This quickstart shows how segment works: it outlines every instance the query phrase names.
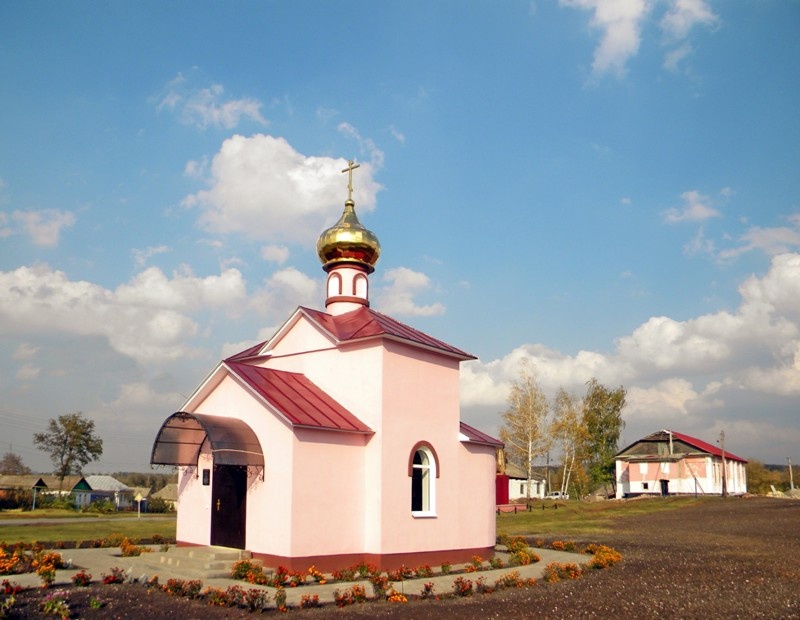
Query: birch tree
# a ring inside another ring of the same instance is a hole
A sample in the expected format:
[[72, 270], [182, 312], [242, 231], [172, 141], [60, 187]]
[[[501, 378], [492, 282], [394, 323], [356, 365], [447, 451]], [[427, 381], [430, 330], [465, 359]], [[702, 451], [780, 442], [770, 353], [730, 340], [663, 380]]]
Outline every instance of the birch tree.
[[547, 430], [547, 420], [549, 405], [546, 397], [538, 384], [534, 369], [526, 364], [521, 368], [519, 377], [512, 385], [508, 400], [509, 408], [502, 414], [503, 424], [500, 430], [500, 439], [505, 443], [507, 456], [513, 462], [521, 466], [526, 473], [528, 481], [526, 495], [526, 499], [530, 499], [530, 481], [533, 476], [533, 469], [535, 460], [545, 454], [549, 447], [549, 436]]
[[583, 449], [587, 443], [588, 435], [581, 416], [581, 401], [561, 387], [555, 397], [553, 405], [553, 418], [548, 429], [553, 441], [561, 449], [563, 464], [563, 472], [561, 478], [561, 493], [567, 493], [572, 475], [576, 468], [580, 468], [583, 460]]

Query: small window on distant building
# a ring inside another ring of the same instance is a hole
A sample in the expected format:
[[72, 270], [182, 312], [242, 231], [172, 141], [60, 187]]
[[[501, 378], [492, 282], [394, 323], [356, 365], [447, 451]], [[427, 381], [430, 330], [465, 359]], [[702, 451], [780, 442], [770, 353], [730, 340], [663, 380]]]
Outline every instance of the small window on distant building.
[[420, 442], [415, 448], [411, 460], [410, 474], [411, 478], [411, 507], [412, 515], [419, 517], [430, 517], [435, 516], [436, 479], [438, 474], [436, 454], [426, 442]]
[[208, 469], [203, 469], [202, 472], [202, 484], [207, 486], [210, 485], [210, 470]]
[[649, 483], [647, 482], [643, 482], [642, 485], [643, 490], [648, 490], [649, 488]]
[[520, 495], [526, 494], [525, 493], [525, 486], [524, 484], [520, 484], [520, 488], [519, 491]]

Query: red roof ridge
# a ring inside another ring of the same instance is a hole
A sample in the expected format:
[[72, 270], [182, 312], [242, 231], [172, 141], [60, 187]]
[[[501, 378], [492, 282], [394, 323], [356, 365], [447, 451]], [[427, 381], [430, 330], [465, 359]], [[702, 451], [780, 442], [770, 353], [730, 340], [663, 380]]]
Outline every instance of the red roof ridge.
[[309, 318], [331, 334], [338, 340], [344, 342], [375, 337], [388, 337], [408, 343], [412, 345], [438, 351], [465, 360], [478, 358], [466, 352], [405, 324], [398, 320], [369, 308], [363, 307], [341, 315], [330, 315], [324, 312], [300, 306], [300, 310]]
[[[722, 456], [722, 452], [721, 447], [706, 442], [697, 438], [678, 432], [665, 429], [663, 432], [669, 433], [674, 437], [697, 448], [716, 456]], [[725, 458], [738, 461], [747, 462], [747, 460], [732, 453], [726, 450], [725, 453]]]

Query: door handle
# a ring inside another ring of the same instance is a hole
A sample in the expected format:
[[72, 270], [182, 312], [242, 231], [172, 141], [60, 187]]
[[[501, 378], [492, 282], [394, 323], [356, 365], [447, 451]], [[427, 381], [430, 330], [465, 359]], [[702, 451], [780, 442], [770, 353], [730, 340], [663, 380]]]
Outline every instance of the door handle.
[[219, 499], [217, 499], [216, 504], [216, 510], [219, 511], [220, 509], [221, 500]]

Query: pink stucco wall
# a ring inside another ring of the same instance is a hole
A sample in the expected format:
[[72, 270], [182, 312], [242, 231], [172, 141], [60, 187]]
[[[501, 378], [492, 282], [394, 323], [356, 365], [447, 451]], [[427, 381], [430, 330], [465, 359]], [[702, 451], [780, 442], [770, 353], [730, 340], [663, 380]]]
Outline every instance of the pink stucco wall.
[[[630, 494], [661, 494], [660, 479], [669, 479], [669, 494], [720, 494], [722, 490], [722, 466], [720, 458], [711, 456], [688, 456], [675, 462], [628, 462], [620, 460], [616, 461], [617, 491], [617, 498]], [[727, 460], [727, 492], [731, 494], [741, 494], [747, 491], [745, 470], [743, 462]]]
[[[237, 417], [247, 423], [258, 436], [265, 459], [264, 480], [254, 476], [248, 482], [246, 549], [267, 556], [302, 558], [366, 554], [374, 556], [493, 547], [495, 540], [494, 490], [495, 448], [468, 444], [459, 440], [459, 360], [387, 340], [353, 343], [339, 348], [303, 316], [287, 327], [263, 364], [268, 367], [302, 373], [375, 431], [372, 435], [294, 428], [249, 393], [232, 377], [210, 380], [183, 408], [187, 412]], [[182, 476], [177, 539], [194, 544], [209, 544], [211, 486], [203, 487], [189, 476]], [[420, 441], [427, 441], [437, 453], [440, 466], [435, 485], [435, 516], [420, 518], [411, 514], [411, 479], [407, 472], [412, 449]]]

